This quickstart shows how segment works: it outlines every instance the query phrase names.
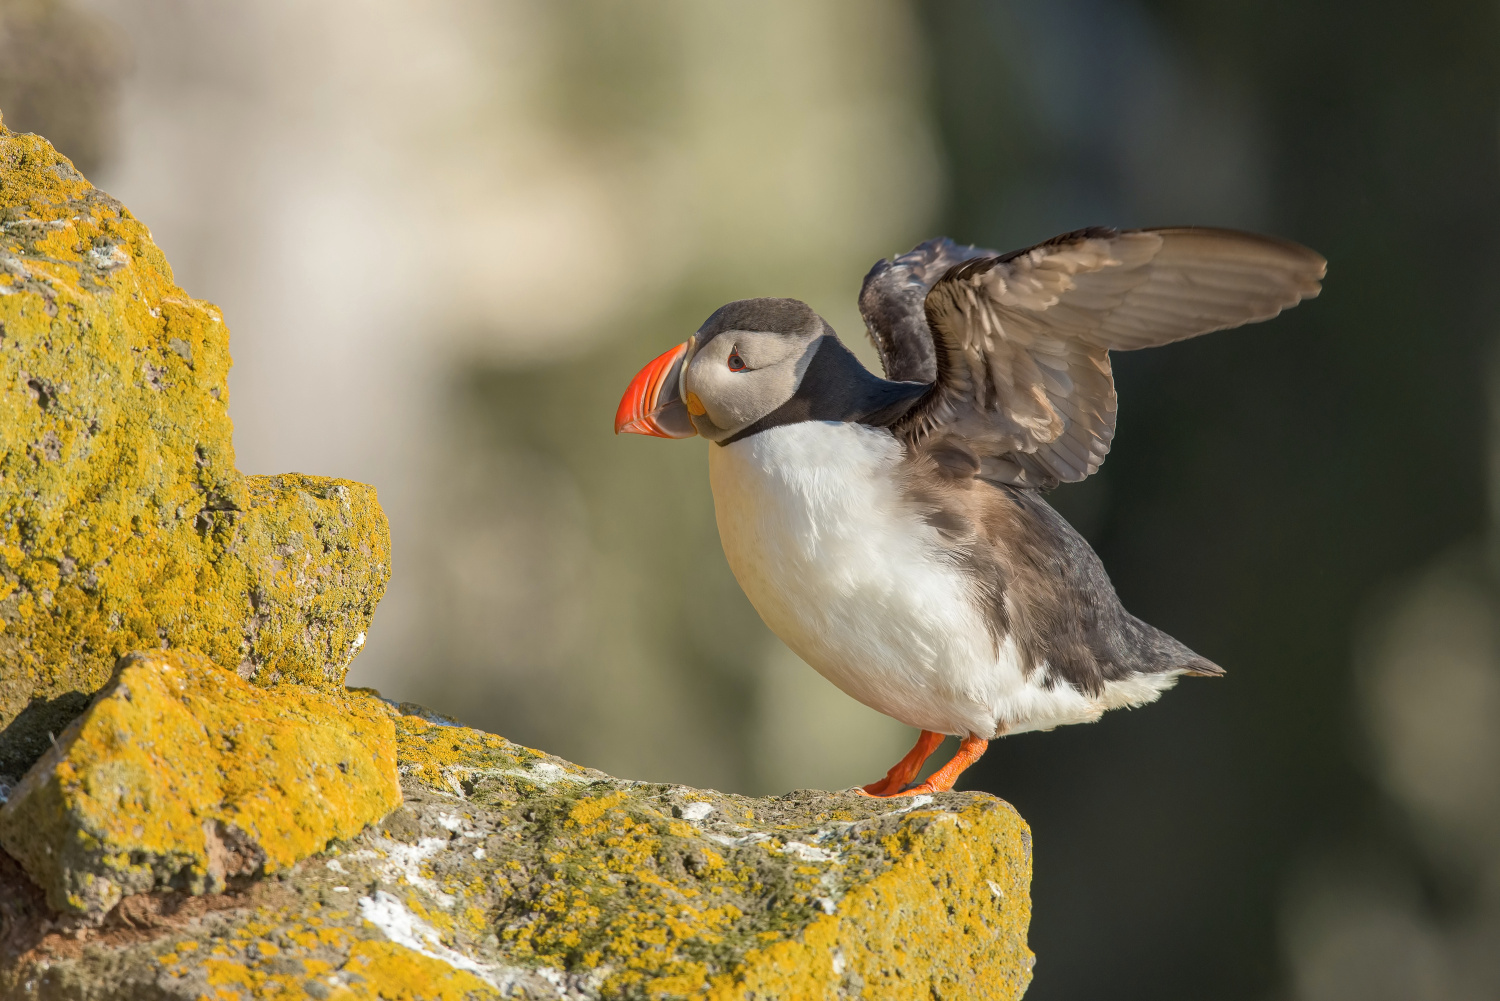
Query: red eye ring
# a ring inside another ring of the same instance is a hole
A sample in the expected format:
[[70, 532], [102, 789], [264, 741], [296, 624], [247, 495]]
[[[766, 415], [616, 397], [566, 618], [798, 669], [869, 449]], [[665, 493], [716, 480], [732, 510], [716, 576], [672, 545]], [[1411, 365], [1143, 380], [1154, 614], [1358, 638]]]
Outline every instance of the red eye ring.
[[736, 351], [731, 353], [727, 362], [729, 370], [737, 372], [746, 370], [746, 365]]

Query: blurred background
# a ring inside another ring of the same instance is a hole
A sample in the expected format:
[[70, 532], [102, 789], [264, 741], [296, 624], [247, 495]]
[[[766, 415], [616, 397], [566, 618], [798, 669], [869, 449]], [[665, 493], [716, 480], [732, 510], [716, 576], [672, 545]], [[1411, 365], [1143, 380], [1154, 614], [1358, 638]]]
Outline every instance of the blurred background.
[[1088, 726], [999, 740], [966, 781], [1013, 801], [1035, 829], [1034, 999], [1453, 1001], [1500, 997], [1500, 441], [1494, 349], [1500, 326], [1500, 13], [1495, 2], [1352, 3], [1276, 0], [772, 0], [762, 3], [572, 0], [0, 0], [0, 109], [9, 128], [42, 133], [150, 226], [187, 290], [222, 305], [233, 329], [232, 410], [241, 469], [340, 475], [376, 484], [392, 524], [396, 576], [350, 679], [617, 774], [760, 794], [873, 781], [908, 747], [912, 733], [839, 695], [766, 632], [722, 563], [700, 443], [612, 436], [613, 407], [636, 369], [732, 298], [781, 294], [807, 299], [869, 360], [854, 298], [868, 265], [939, 232], [1005, 251], [1084, 225], [1216, 224], [1258, 229], [1306, 242], [1331, 260], [1325, 295], [1272, 323], [1115, 360], [1123, 412], [1113, 455], [1098, 475], [1052, 497], [1102, 555], [1128, 607], [1229, 669], [1226, 681], [1189, 681], [1156, 705]]

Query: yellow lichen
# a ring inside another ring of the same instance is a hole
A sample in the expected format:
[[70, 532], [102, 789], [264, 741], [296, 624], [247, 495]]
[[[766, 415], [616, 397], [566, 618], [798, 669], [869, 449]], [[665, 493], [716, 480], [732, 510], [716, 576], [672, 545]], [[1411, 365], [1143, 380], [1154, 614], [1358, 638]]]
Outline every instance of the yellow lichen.
[[394, 943], [365, 941], [354, 946], [344, 971], [362, 976], [365, 982], [343, 986], [328, 1001], [461, 1001], [482, 998], [498, 998], [500, 994], [473, 974], [450, 966]]
[[[170, 948], [172, 977], [204, 977], [208, 952], [216, 962], [206, 996], [265, 998], [323, 993], [339, 998], [492, 997], [491, 983], [510, 984], [510, 997], [551, 997], [561, 976], [603, 998], [712, 998], [716, 1001], [837, 997], [1017, 998], [1029, 979], [1029, 831], [1011, 807], [988, 796], [951, 793], [916, 811], [844, 796], [752, 801], [720, 794], [613, 780], [485, 735], [397, 711], [370, 693], [355, 693], [349, 701], [394, 722], [409, 794], [398, 842], [384, 823], [289, 871], [281, 901], [204, 928], [203, 949], [190, 953], [179, 934], [148, 950], [153, 961]], [[463, 788], [425, 780], [403, 755], [409, 747], [442, 775], [467, 768]], [[118, 962], [107, 949], [78, 963], [99, 964]], [[740, 825], [751, 812], [762, 820], [759, 829]], [[430, 948], [410, 950], [412, 935]]]
[[439, 781], [445, 770], [456, 767], [471, 771], [488, 767], [495, 768], [514, 767], [540, 757], [538, 753], [511, 743], [502, 737], [465, 727], [435, 724], [417, 715], [400, 714], [395, 717], [402, 769], [424, 776], [428, 780]]
[[865, 997], [939, 997], [949, 1001], [997, 1001], [1020, 998], [1028, 985], [1034, 958], [1024, 941], [1030, 915], [1029, 894], [1004, 894], [1002, 886], [1027, 886], [1030, 876], [1029, 832], [1014, 811], [990, 800], [957, 814], [915, 815], [912, 827], [904, 828], [896, 866], [850, 892], [839, 902], [837, 914], [818, 917], [801, 933], [747, 954], [742, 969], [716, 977], [706, 996], [711, 1001], [743, 1001], [750, 998], [836, 997], [848, 972], [858, 972]]
[[217, 310], [182, 293], [144, 227], [41, 140], [0, 130], [0, 731], [0, 772], [43, 753], [50, 720], [73, 718], [126, 650], [173, 648], [124, 662], [114, 684], [48, 750], [0, 811], [0, 840], [48, 890], [53, 905], [98, 916], [123, 894], [167, 887], [198, 892], [223, 886], [234, 872], [279, 871], [207, 920], [60, 954], [0, 958], [0, 996], [39, 984], [42, 998], [97, 983], [100, 995], [226, 998], [447, 999], [558, 995], [559, 987], [603, 998], [801, 999], [831, 997], [1018, 998], [1029, 978], [1029, 831], [1011, 807], [990, 797], [949, 793], [924, 809], [835, 795], [761, 800], [614, 779], [341, 683], [390, 571], [385, 523], [370, 487], [306, 476], [246, 477], [235, 471], [227, 407], [228, 336]]
[[223, 888], [226, 873], [279, 870], [323, 848], [333, 838], [349, 838], [400, 804], [394, 729], [390, 715], [368, 699], [344, 698], [296, 684], [261, 690], [192, 653], [167, 651], [130, 657], [91, 709], [74, 723], [0, 808], [0, 842], [47, 891], [55, 908], [100, 915], [126, 894], [179, 885], [198, 892]]
[[371, 487], [309, 476], [247, 477], [235, 470], [228, 405], [229, 334], [217, 308], [183, 293], [147, 230], [124, 206], [93, 187], [43, 139], [0, 128], [0, 731], [0, 772], [18, 773], [46, 747], [47, 720], [12, 722], [31, 704], [40, 712], [61, 695], [96, 692], [126, 650], [168, 647], [193, 649], [263, 685], [282, 679], [338, 690], [389, 576], [389, 533]]

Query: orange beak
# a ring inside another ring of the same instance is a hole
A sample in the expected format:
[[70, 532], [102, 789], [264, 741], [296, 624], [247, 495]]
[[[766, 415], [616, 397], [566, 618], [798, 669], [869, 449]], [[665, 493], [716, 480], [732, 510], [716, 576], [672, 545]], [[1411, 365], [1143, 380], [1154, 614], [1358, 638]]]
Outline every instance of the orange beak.
[[691, 422], [687, 407], [681, 397], [679, 386], [681, 367], [691, 342], [685, 342], [670, 349], [646, 365], [631, 381], [618, 407], [615, 422], [615, 433], [633, 433], [669, 438], [684, 438], [693, 436], [697, 433]]

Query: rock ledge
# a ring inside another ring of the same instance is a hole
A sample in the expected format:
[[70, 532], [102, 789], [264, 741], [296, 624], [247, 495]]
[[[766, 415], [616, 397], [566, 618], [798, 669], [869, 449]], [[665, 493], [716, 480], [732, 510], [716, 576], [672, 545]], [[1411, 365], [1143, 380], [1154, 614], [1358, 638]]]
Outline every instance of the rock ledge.
[[386, 711], [395, 726], [404, 804], [377, 825], [287, 869], [207, 897], [167, 891], [126, 897], [98, 930], [61, 924], [17, 869], [0, 861], [0, 960], [0, 996], [36, 998], [631, 998], [1016, 998], [1029, 982], [1030, 831], [1011, 806], [986, 794], [954, 793], [894, 802], [810, 791], [756, 800], [678, 786], [620, 780], [449, 722], [416, 706], [390, 707], [366, 691], [355, 695]]

